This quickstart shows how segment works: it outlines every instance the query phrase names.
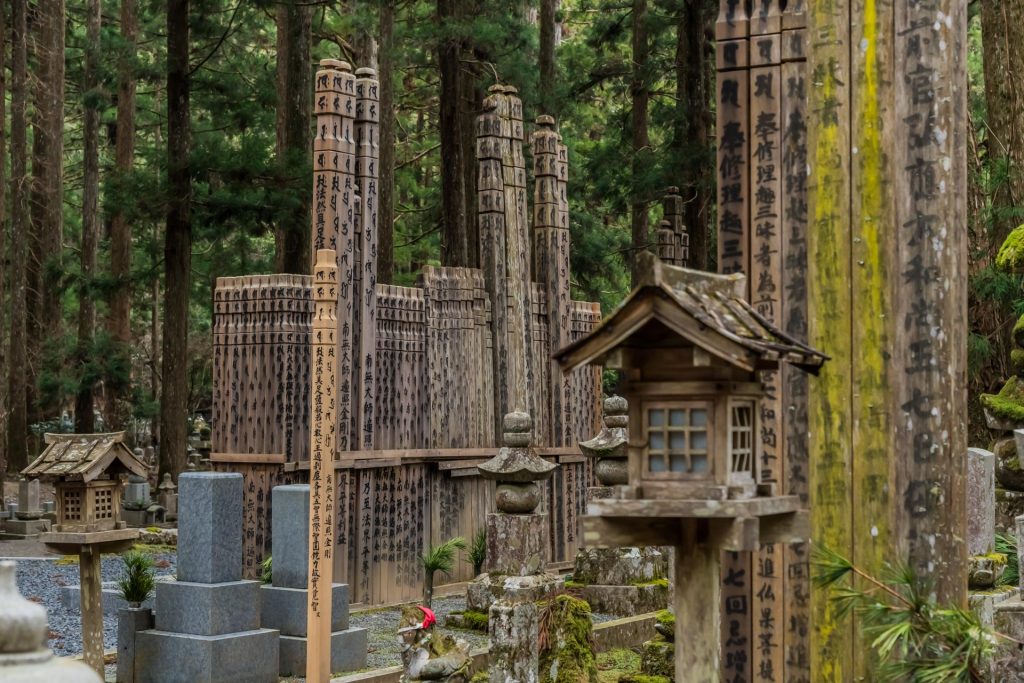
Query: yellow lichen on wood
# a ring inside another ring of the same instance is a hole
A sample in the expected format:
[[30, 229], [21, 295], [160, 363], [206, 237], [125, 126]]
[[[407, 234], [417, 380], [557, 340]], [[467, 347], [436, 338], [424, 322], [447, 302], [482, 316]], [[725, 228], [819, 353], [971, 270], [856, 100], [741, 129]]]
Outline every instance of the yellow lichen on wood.
[[[809, 340], [813, 347], [826, 349], [832, 358], [812, 385], [808, 405], [809, 411], [811, 464], [809, 473], [813, 540], [845, 553], [851, 549], [850, 519], [851, 387], [850, 377], [852, 350], [850, 307], [850, 245], [849, 164], [847, 73], [848, 46], [841, 35], [840, 23], [845, 25], [849, 7], [842, 1], [828, 7], [816, 2], [810, 6], [809, 33], [817, 38], [808, 63], [810, 73], [808, 142], [812, 164], [809, 192], [811, 222], [808, 233]], [[851, 675], [852, 637], [848, 622], [839, 620], [836, 609], [823, 592], [812, 593], [812, 680], [844, 682]]]
[[[877, 0], [864, 0], [860, 34], [851, 36], [854, 47], [850, 78], [859, 90], [850, 100], [857, 104], [851, 134], [854, 164], [851, 225], [853, 346], [852, 353], [853, 402], [852, 467], [852, 537], [854, 562], [876, 575], [884, 571], [891, 538], [889, 519], [892, 501], [888, 493], [893, 452], [890, 446], [887, 398], [890, 392], [885, 355], [891, 343], [888, 325], [889, 266], [884, 241], [891, 228], [892, 205], [887, 180], [892, 171], [883, 140], [894, 132], [887, 129], [892, 77], [882, 73], [892, 62], [892, 37], [879, 28], [892, 23], [892, 6], [879, 6]], [[869, 637], [862, 635], [854, 647], [854, 676], [869, 678], [874, 659]]]

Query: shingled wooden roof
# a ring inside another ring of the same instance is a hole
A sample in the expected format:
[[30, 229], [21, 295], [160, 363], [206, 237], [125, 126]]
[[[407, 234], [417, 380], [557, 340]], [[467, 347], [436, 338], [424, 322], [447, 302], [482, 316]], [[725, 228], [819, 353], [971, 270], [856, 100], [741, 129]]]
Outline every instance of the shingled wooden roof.
[[35, 461], [22, 471], [23, 475], [48, 479], [80, 480], [86, 482], [90, 481], [109, 471], [114, 474], [126, 472], [145, 477], [148, 469], [123, 442], [124, 432], [92, 434], [45, 434], [44, 439], [47, 446]]
[[555, 355], [564, 373], [588, 363], [602, 363], [607, 355], [619, 347], [634, 345], [629, 340], [654, 323], [659, 323], [688, 342], [736, 366], [749, 371], [775, 367], [782, 361], [815, 374], [829, 357], [780, 330], [756, 311], [745, 299], [746, 279], [742, 274], [722, 275], [667, 265], [648, 251], [637, 257], [642, 279], [625, 301], [588, 335], [558, 351]]

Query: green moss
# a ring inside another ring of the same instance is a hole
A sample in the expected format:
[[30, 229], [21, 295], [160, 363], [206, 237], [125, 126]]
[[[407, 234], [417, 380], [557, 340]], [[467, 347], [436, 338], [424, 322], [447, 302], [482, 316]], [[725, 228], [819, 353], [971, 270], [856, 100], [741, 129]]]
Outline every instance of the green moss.
[[635, 581], [630, 584], [638, 587], [652, 586], [668, 588], [668, 578], [656, 578], [656, 579], [644, 581]]
[[663, 610], [656, 613], [655, 618], [657, 623], [665, 626], [671, 629], [675, 629], [675, 614], [668, 610]]
[[151, 526], [144, 530], [150, 533], [159, 533], [162, 531], [159, 527]]
[[998, 394], [983, 394], [980, 398], [983, 406], [999, 419], [1024, 422], [1024, 382], [1017, 375], [1009, 378]]
[[629, 675], [619, 679], [620, 683], [672, 683], [672, 679], [668, 677], [656, 675], [652, 676], [644, 675]]
[[481, 671], [476, 674], [470, 679], [470, 683], [489, 683], [489, 673], [485, 670], [486, 671]]
[[1012, 333], [1012, 337], [1016, 345], [1016, 346], [1024, 348], [1024, 315], [1022, 315], [1015, 324]]
[[569, 589], [572, 588], [584, 588], [587, 584], [571, 580], [566, 580], [564, 583], [565, 588]]
[[55, 565], [69, 565], [78, 564], [80, 558], [76, 555], [65, 555], [55, 561]]
[[456, 616], [461, 617], [462, 623], [464, 628], [472, 630], [479, 631], [486, 633], [488, 629], [489, 618], [487, 614], [482, 612], [470, 610], [452, 612], [450, 616]]
[[1000, 269], [1006, 271], [1016, 271], [1024, 268], [1024, 224], [1013, 230], [1007, 237], [1000, 249], [996, 259], [996, 266]]
[[1005, 554], [993, 552], [988, 554], [973, 556], [971, 560], [986, 560], [991, 562], [995, 565], [1007, 565], [1007, 557]]
[[596, 659], [593, 652], [591, 610], [587, 602], [563, 593], [539, 604], [541, 611], [540, 621], [543, 632], [541, 639], [544, 646], [540, 658], [540, 683], [597, 683]]

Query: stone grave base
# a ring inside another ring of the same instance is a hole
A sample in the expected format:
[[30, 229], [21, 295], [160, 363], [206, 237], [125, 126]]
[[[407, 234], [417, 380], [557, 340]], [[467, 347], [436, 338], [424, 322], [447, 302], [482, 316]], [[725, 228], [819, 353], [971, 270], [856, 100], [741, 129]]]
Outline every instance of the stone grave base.
[[498, 512], [488, 514], [486, 521], [487, 552], [484, 569], [490, 573], [517, 576], [525, 576], [539, 573], [544, 567], [544, 561], [549, 543], [549, 529], [546, 514], [510, 514]]
[[[366, 629], [351, 628], [331, 634], [331, 673], [337, 673], [357, 670], [365, 667], [368, 643], [368, 634]], [[280, 653], [279, 672], [281, 676], [305, 676], [307, 639], [303, 637], [285, 636], [281, 635], [280, 640]]]
[[[1017, 595], [1013, 598], [994, 605], [992, 626], [999, 632], [1018, 640], [1024, 640], [1024, 602], [1021, 598], [1018, 591]], [[1020, 651], [1016, 645], [1001, 640], [997, 645], [996, 652], [993, 658], [993, 680], [1003, 683], [1024, 683], [1024, 667], [1021, 666]]]
[[621, 617], [630, 616], [667, 609], [671, 601], [666, 581], [665, 584], [656, 583], [634, 586], [590, 585], [583, 587], [580, 597], [588, 602], [593, 612]]
[[169, 581], [160, 584], [156, 592], [155, 609], [157, 630], [210, 636], [252, 631], [260, 628], [260, 612], [257, 608], [260, 598], [260, 583], [256, 581], [239, 581], [209, 584], [179, 581]]
[[[102, 605], [103, 613], [110, 615], [117, 614], [120, 609], [129, 607], [128, 603], [122, 598], [115, 582], [102, 582]], [[79, 585], [61, 586], [60, 593], [61, 602], [64, 608], [76, 613], [80, 610], [81, 598], [81, 590]], [[152, 608], [155, 600], [151, 597], [142, 603], [142, 607]], [[172, 577], [156, 577], [157, 582], [171, 581]]]
[[0, 535], [0, 540], [18, 540], [36, 537], [38, 534], [49, 532], [51, 528], [51, 524], [49, 520], [43, 519], [27, 520], [17, 519], [8, 519], [3, 522], [3, 531]]
[[[262, 608], [261, 626], [279, 630], [283, 636], [302, 637], [307, 636], [307, 620], [308, 598], [306, 589], [288, 588], [265, 584], [261, 586]], [[332, 593], [331, 628], [333, 632], [346, 631], [349, 627], [348, 584], [333, 584]]]
[[141, 631], [136, 634], [136, 683], [277, 683], [279, 676], [279, 633], [270, 629], [258, 629], [245, 632], [211, 636], [177, 633], [158, 630]]
[[564, 577], [550, 574], [539, 574], [527, 576], [512, 576], [494, 575], [485, 573], [476, 578], [467, 588], [467, 610], [488, 614], [492, 604], [498, 600], [510, 598], [526, 602], [537, 602], [551, 592], [564, 589]]

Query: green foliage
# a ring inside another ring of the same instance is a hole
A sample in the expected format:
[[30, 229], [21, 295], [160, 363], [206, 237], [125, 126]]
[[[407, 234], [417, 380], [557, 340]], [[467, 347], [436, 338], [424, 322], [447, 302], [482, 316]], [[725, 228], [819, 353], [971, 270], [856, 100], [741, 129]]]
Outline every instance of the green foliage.
[[597, 670], [593, 647], [591, 612], [589, 604], [585, 601], [564, 593], [547, 598], [539, 604], [540, 658], [540, 683], [584, 683], [597, 681]]
[[480, 528], [474, 536], [468, 553], [469, 559], [473, 567], [474, 576], [478, 576], [482, 573], [487, 551], [487, 541], [486, 528]]
[[123, 571], [116, 582], [122, 598], [131, 605], [138, 606], [152, 595], [155, 587], [155, 579], [153, 569], [153, 559], [149, 554], [136, 550], [132, 550], [122, 555]]
[[1016, 538], [1013, 535], [997, 533], [995, 537], [995, 552], [1001, 554], [1005, 557], [1006, 566], [996, 585], [1005, 586], [1019, 586], [1019, 570], [1018, 543]]
[[262, 561], [260, 565], [261, 573], [261, 582], [264, 584], [268, 584], [272, 583], [273, 562], [271, 555], [267, 555]]
[[992, 655], [997, 638], [1007, 638], [982, 624], [976, 615], [968, 610], [938, 605], [930, 596], [931, 589], [927, 582], [905, 567], [891, 568], [882, 579], [871, 576], [834, 551], [817, 545], [814, 556], [814, 586], [827, 592], [839, 618], [854, 612], [880, 663], [877, 675], [879, 680], [918, 681], [924, 683], [953, 682], [972, 683], [986, 680], [986, 660]]
[[455, 537], [437, 546], [430, 545], [426, 552], [419, 558], [425, 573], [424, 580], [424, 601], [427, 606], [431, 606], [435, 576], [438, 571], [447, 576], [453, 571], [458, 551], [464, 551], [468, 548], [464, 537]]

